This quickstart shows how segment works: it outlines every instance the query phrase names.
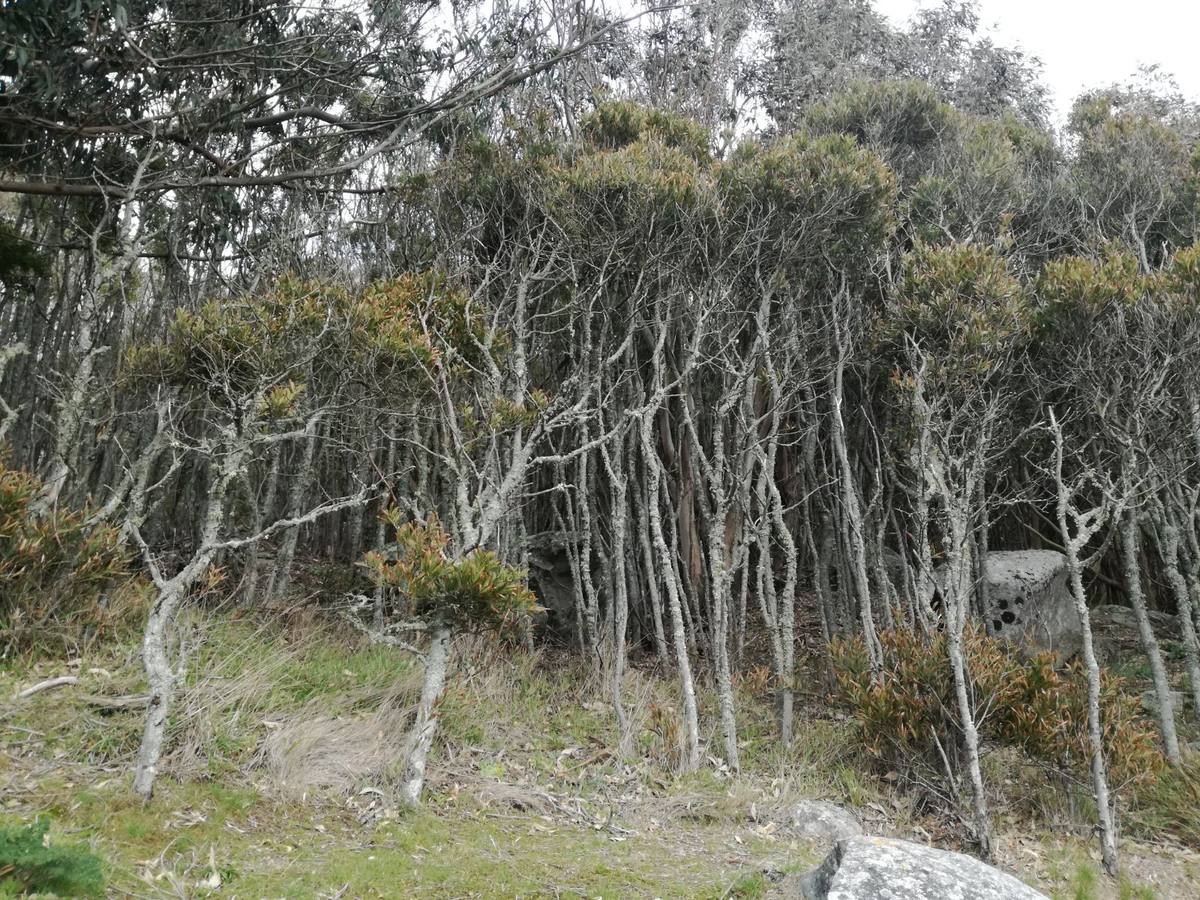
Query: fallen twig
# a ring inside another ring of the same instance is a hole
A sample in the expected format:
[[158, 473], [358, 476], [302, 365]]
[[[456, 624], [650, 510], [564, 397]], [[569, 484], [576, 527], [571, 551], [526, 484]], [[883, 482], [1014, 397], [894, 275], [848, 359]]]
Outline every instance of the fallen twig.
[[15, 695], [15, 699], [25, 699], [43, 691], [63, 686], [77, 684], [79, 680], [77, 676], [60, 676], [43, 681], [21, 691]]
[[119, 709], [144, 707], [148, 705], [150, 694], [113, 696], [89, 695], [83, 698], [88, 705], [95, 707], [114, 710]]

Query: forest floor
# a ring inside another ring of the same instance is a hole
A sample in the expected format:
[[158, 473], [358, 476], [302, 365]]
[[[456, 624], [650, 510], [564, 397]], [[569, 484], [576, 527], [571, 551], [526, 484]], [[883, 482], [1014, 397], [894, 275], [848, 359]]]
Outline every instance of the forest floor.
[[[100, 641], [74, 658], [0, 665], [0, 828], [50, 816], [52, 841], [87, 843], [104, 860], [111, 897], [782, 897], [830, 848], [798, 838], [788, 827], [787, 806], [801, 798], [826, 799], [849, 808], [869, 831], [960, 849], [964, 827], [955, 817], [920, 809], [915, 799], [875, 775], [857, 745], [854, 724], [816, 693], [803, 697], [794, 745], [785, 751], [777, 741], [763, 668], [750, 668], [739, 680], [743, 766], [736, 776], [712, 763], [695, 775], [674, 774], [678, 742], [672, 680], [649, 665], [635, 665], [624, 688], [637, 742], [631, 761], [617, 759], [614, 720], [602, 679], [561, 658], [496, 649], [480, 641], [461, 648], [459, 668], [441, 708], [441, 727], [423, 808], [412, 812], [392, 805], [389, 775], [403, 734], [403, 714], [419, 686], [417, 667], [398, 650], [363, 644], [304, 612], [262, 625], [221, 614], [197, 620], [189, 654], [190, 679], [176, 715], [170, 754], [153, 801], [145, 806], [131, 797], [129, 771], [143, 712], [137, 706], [113, 707], [114, 698], [136, 697], [142, 686], [136, 639]], [[1189, 898], [1200, 896], [1200, 854], [1169, 835], [1130, 826], [1122, 843], [1123, 878], [1102, 878], [1083, 805], [996, 754], [988, 763], [996, 816], [999, 865], [1055, 898]], [[78, 676], [78, 683], [15, 700], [17, 690], [64, 673]], [[1196, 834], [1200, 824], [1186, 821], [1178, 832]]]

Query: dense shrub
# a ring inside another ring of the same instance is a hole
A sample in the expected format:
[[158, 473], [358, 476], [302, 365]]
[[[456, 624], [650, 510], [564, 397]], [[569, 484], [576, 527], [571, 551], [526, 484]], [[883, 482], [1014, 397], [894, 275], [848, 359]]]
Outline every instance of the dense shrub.
[[449, 538], [435, 517], [426, 522], [402, 522], [399, 511], [389, 510], [384, 516], [395, 529], [395, 542], [392, 546], [393, 558], [374, 552], [366, 554], [364, 564], [382, 586], [389, 588], [396, 602], [394, 611], [402, 618], [447, 625], [456, 631], [520, 629], [537, 606], [524, 571], [505, 564], [491, 551], [477, 549], [457, 558], [448, 552]]
[[[834, 642], [833, 655], [838, 693], [861, 725], [866, 749], [881, 765], [925, 779], [939, 776], [948, 765], [955, 768], [961, 728], [944, 633], [927, 636], [907, 628], [880, 633], [883, 654], [881, 679], [873, 683], [865, 649], [859, 638]], [[1078, 662], [1058, 670], [1050, 653], [1026, 657], [1016, 648], [969, 627], [964, 634], [964, 646], [977, 726], [984, 742], [1017, 747], [1038, 763], [1075, 776], [1085, 775], [1091, 763], [1087, 727], [1087, 680]], [[1163, 766], [1152, 724], [1142, 716], [1136, 695], [1123, 691], [1121, 679], [1107, 674], [1102, 678], [1101, 713], [1109, 770], [1116, 784], [1152, 779]]]
[[46, 645], [64, 637], [68, 624], [72, 635], [85, 625], [98, 625], [107, 618], [103, 600], [104, 592], [129, 575], [128, 561], [115, 528], [105, 525], [89, 525], [86, 513], [67, 509], [55, 509], [42, 516], [33, 515], [32, 506], [42, 488], [38, 479], [26, 471], [10, 468], [0, 460], [0, 654]]
[[44, 818], [26, 827], [0, 829], [0, 896], [29, 893], [50, 893], [65, 897], [98, 897], [103, 895], [103, 878], [100, 860], [83, 845], [52, 845], [48, 837], [49, 821]]

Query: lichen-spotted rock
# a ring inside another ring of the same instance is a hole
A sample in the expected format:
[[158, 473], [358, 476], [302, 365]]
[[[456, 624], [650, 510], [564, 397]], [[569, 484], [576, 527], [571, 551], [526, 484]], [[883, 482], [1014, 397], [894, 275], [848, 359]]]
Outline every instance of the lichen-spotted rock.
[[1066, 558], [1060, 552], [1044, 550], [990, 551], [985, 558], [984, 571], [987, 589], [987, 604], [984, 617], [989, 634], [1018, 644], [1032, 650], [1050, 650], [1064, 659], [1078, 652], [1082, 638], [1081, 622], [1068, 587]]
[[799, 897], [803, 900], [1049, 900], [1046, 896], [1029, 887], [1014, 877], [963, 854], [935, 849], [905, 841], [878, 837], [857, 837], [839, 841], [821, 865], [801, 879]]

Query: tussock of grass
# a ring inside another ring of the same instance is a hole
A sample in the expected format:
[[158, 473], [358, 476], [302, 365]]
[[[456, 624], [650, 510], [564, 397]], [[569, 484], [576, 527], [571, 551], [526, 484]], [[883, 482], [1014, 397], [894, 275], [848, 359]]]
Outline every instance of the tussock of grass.
[[1151, 839], [1165, 836], [1194, 849], [1200, 849], [1200, 754], [1194, 753], [1185, 758], [1184, 765], [1179, 769], [1166, 769], [1154, 780], [1137, 788], [1127, 816], [1127, 828], [1136, 835]]
[[[407, 813], [375, 795], [402, 740], [408, 706], [419, 687], [420, 667], [410, 656], [310, 622], [301, 630], [215, 615], [192, 630], [205, 636], [187, 648], [189, 675], [177, 706], [166, 769], [153, 802], [144, 808], [129, 795], [126, 772], [140, 732], [141, 709], [97, 713], [81, 701], [84, 693], [127, 695], [143, 690], [136, 644], [100, 648], [77, 669], [103, 668], [105, 675], [84, 675], [82, 689], [45, 695], [13, 713], [36, 737], [35, 753], [65, 760], [60, 772], [31, 778], [0, 819], [15, 824], [46, 810], [58, 815], [64, 837], [91, 842], [111, 864], [111, 890], [118, 894], [204, 896], [228, 889], [245, 896], [315, 896], [349, 887], [348, 895], [499, 896], [579, 892], [591, 895], [685, 897], [756, 896], [762, 858], [777, 870], [801, 853], [771, 836], [733, 838], [745, 830], [755, 788], [712, 775], [675, 779], [679, 733], [673, 680], [633, 669], [627, 677], [627, 704], [639, 741], [652, 752], [622, 761], [612, 751], [617, 739], [607, 687], [596, 674], [569, 658], [551, 660], [476, 640], [459, 647], [454, 680], [439, 710], [442, 725], [427, 808]], [[0, 696], [34, 674], [23, 670], [0, 676]], [[697, 814], [674, 819], [675, 806]]]
[[374, 713], [335, 717], [319, 714], [312, 716], [298, 715], [279, 725], [265, 738], [262, 751], [266, 769], [279, 789], [302, 797], [316, 790], [344, 792], [370, 778], [387, 773], [400, 759], [406, 733], [408, 711], [388, 705]]

